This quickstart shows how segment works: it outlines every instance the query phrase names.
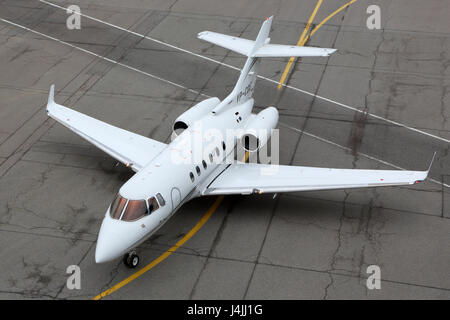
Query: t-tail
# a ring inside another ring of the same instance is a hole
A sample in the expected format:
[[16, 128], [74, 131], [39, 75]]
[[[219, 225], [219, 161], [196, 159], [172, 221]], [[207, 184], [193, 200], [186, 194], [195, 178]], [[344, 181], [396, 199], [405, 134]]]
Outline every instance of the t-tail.
[[298, 46], [289, 45], [270, 44], [270, 40], [269, 35], [273, 18], [273, 15], [264, 21], [255, 41], [208, 31], [204, 31], [198, 34], [198, 38], [223, 47], [248, 57], [246, 62], [240, 73], [240, 76], [232, 92], [218, 105], [211, 111], [215, 114], [219, 113], [220, 111], [251, 99], [253, 94], [256, 80], [258, 67], [260, 58], [267, 57], [299, 57], [328, 56], [336, 51], [336, 49]]

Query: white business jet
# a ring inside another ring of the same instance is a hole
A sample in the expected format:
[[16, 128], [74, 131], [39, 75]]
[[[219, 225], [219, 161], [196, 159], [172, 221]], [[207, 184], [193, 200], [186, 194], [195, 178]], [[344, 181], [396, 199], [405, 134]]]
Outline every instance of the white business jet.
[[[277, 126], [278, 112], [276, 108], [269, 107], [256, 114], [251, 113], [254, 104], [253, 93], [260, 59], [264, 57], [285, 57], [328, 56], [336, 49], [270, 44], [269, 34], [272, 21], [271, 16], [263, 24], [255, 41], [207, 31], [198, 34], [198, 38], [244, 55], [248, 57], [233, 91], [222, 101], [217, 98], [210, 98], [197, 104], [179, 116], [173, 124], [174, 140], [167, 144], [118, 128], [58, 104], [54, 100], [54, 85], [51, 86], [46, 110], [49, 116], [136, 172], [121, 188], [106, 212], [98, 237], [95, 255], [96, 262], [101, 263], [113, 260], [124, 255], [124, 263], [130, 268], [136, 267], [140, 260], [134, 249], [148, 238], [166, 222], [184, 203], [193, 198], [208, 195], [251, 194], [389, 186], [414, 184], [427, 178], [429, 170], [425, 171], [337, 169], [239, 162], [230, 163], [226, 160], [236, 147], [253, 152], [267, 144], [268, 135], [259, 135], [260, 129], [271, 130]], [[230, 130], [241, 129], [230, 139], [211, 139], [211, 134], [199, 138], [204, 144], [200, 159], [181, 162], [193, 154], [192, 138], [198, 133], [199, 126], [205, 132], [215, 132], [214, 137], [225, 137]]]

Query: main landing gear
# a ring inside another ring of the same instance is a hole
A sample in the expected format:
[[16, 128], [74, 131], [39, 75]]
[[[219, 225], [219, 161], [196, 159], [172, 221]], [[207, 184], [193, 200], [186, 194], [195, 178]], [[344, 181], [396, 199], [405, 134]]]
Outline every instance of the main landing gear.
[[134, 250], [132, 252], [125, 254], [123, 260], [124, 264], [129, 268], [136, 268], [139, 263], [139, 257]]

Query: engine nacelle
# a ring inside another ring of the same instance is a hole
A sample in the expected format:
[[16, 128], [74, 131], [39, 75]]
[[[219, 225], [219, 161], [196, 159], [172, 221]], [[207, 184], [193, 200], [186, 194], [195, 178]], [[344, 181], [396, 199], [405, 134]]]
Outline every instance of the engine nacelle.
[[275, 107], [269, 107], [259, 112], [248, 124], [247, 124], [243, 133], [240, 138], [240, 143], [243, 148], [247, 151], [253, 152], [256, 151], [265, 145], [271, 135], [271, 129], [274, 129], [277, 125], [279, 116], [278, 111]]
[[213, 110], [215, 106], [217, 106], [221, 101], [216, 97], [210, 98], [200, 102], [183, 113], [176, 119], [173, 125], [173, 132], [176, 137], [195, 122]]

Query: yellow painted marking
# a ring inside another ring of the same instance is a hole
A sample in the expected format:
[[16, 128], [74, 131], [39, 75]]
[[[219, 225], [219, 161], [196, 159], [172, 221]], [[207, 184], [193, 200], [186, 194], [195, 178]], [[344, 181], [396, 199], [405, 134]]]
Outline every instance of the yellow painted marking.
[[[305, 42], [306, 44], [305, 37], [318, 10], [321, 5], [323, 1], [324, 0], [318, 0], [318, 1], [315, 8], [312, 13], [296, 45], [299, 46], [303, 46]], [[280, 90], [285, 81], [288, 74], [293, 63], [295, 59], [295, 57], [291, 57], [287, 65], [284, 70], [281, 78], [278, 85], [278, 90]]]
[[[121, 288], [142, 275], [154, 267], [167, 258], [199, 231], [202, 226], [207, 222], [212, 215], [217, 209], [225, 197], [222, 195], [217, 197], [212, 205], [205, 214], [195, 226], [181, 239], [173, 246], [157, 258], [137, 272], [110, 288], [101, 293], [93, 298], [93, 300], [99, 300], [107, 296]], [[249, 152], [246, 152], [244, 157], [243, 162], [247, 161], [249, 156]]]
[[305, 40], [305, 42], [312, 36], [313, 36], [316, 31], [325, 23], [335, 15], [344, 9], [349, 6], [353, 3], [357, 1], [358, 0], [352, 0], [342, 6], [327, 17], [314, 28]]
[[[309, 35], [305, 37], [305, 35], [308, 28], [309, 30], [309, 25], [307, 25], [300, 38], [298, 44], [297, 42], [297, 46], [303, 46], [318, 30], [321, 27], [330, 19], [338, 13], [353, 3], [357, 1], [358, 0], [351, 0], [336, 10], [319, 23], [310, 33]], [[291, 67], [295, 59], [294, 57], [291, 57], [283, 73], [279, 83], [278, 86], [278, 90], [280, 90], [283, 85]], [[312, 23], [311, 17], [309, 22], [308, 20], [308, 24]], [[318, 9], [317, 6], [316, 4], [316, 8]], [[318, 5], [320, 6], [319, 2]], [[314, 11], [313, 14], [315, 15]]]

